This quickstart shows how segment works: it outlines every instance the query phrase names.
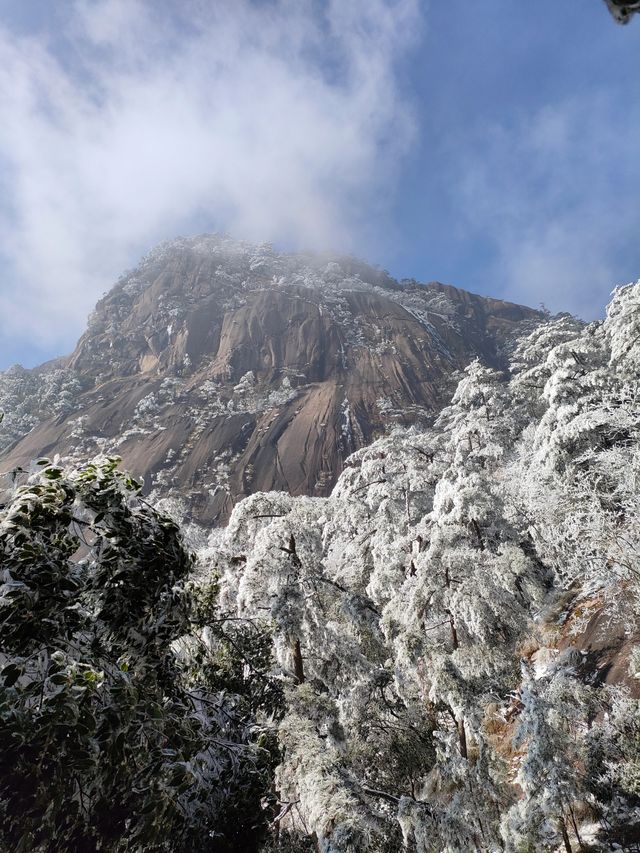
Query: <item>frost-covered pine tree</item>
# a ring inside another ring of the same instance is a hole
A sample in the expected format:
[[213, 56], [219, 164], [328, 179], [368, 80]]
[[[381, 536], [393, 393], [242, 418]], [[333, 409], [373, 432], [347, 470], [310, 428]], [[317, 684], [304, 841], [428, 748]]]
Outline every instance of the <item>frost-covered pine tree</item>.
[[639, 285], [617, 291], [605, 322], [585, 326], [569, 317], [551, 318], [514, 347], [512, 369], [503, 375], [474, 362], [464, 373], [450, 404], [430, 430], [399, 430], [351, 456], [329, 499], [294, 499], [279, 493], [253, 496], [237, 506], [227, 531], [213, 538], [209, 561], [220, 572], [222, 601], [242, 619], [263, 620], [274, 635], [275, 676], [284, 686], [285, 710], [277, 728], [281, 753], [275, 784], [282, 811], [277, 838], [289, 844], [292, 833], [314, 839], [321, 850], [412, 851], [576, 850], [588, 844], [597, 849], [621, 836], [623, 820], [632, 821], [635, 760], [631, 744], [638, 710], [621, 685], [611, 689], [571, 645], [593, 618], [624, 619], [630, 637], [635, 629], [638, 556], [637, 304]]

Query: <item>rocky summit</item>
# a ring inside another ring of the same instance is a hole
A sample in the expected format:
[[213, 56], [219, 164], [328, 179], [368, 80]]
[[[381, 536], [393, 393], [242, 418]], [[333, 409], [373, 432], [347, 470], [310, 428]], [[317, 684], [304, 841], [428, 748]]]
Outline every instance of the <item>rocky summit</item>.
[[16, 366], [0, 376], [2, 471], [29, 466], [40, 457], [55, 454], [74, 462], [102, 453], [121, 455], [125, 468], [143, 478], [148, 495], [182, 499], [186, 517], [205, 525], [225, 523], [239, 499], [257, 491], [282, 490], [294, 495], [328, 495], [350, 454], [398, 426], [427, 425], [449, 398], [457, 372], [477, 357], [498, 368], [512, 340], [542, 319], [537, 311], [435, 282], [397, 281], [387, 273], [351, 257], [277, 252], [269, 245], [253, 245], [217, 235], [177, 239], [157, 247], [100, 300], [73, 354], [31, 371]]

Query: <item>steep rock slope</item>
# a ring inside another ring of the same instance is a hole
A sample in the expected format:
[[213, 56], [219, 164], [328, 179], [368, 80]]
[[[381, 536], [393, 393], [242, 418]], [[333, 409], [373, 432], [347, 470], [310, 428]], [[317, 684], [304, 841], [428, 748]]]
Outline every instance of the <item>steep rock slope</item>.
[[439, 283], [396, 282], [389, 275], [352, 258], [276, 253], [270, 246], [239, 243], [220, 235], [175, 240], [156, 249], [134, 271], [127, 273], [99, 303], [73, 355], [34, 372], [15, 369], [0, 377], [0, 405], [8, 414], [2, 470], [29, 465], [37, 457], [56, 453], [77, 460], [101, 452], [121, 454], [127, 468], [144, 478], [147, 491], [186, 498], [190, 515], [204, 524], [225, 521], [239, 497], [271, 489], [318, 496], [328, 494], [349, 455], [397, 425], [424, 424], [444, 405], [453, 375], [477, 356], [495, 367], [501, 363], [501, 351], [515, 333], [539, 321], [539, 312], [497, 300], [483, 298]]

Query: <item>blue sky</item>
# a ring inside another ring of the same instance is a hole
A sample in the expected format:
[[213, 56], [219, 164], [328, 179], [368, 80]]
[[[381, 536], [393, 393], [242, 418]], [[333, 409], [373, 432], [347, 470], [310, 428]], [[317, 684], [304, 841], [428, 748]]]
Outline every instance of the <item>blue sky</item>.
[[17, 361], [29, 366], [72, 349], [97, 298], [155, 242], [182, 234], [223, 229], [242, 239], [273, 241], [278, 247], [348, 250], [386, 268], [395, 276], [447, 282], [478, 292], [593, 318], [601, 314], [612, 286], [640, 278], [640, 17], [625, 28], [615, 25], [601, 0], [485, 0], [481, 3], [450, 4], [449, 0], [327, 0], [220, 0], [216, 3], [131, 0], [71, 0], [62, 5], [43, 0], [0, 0], [0, 370]]

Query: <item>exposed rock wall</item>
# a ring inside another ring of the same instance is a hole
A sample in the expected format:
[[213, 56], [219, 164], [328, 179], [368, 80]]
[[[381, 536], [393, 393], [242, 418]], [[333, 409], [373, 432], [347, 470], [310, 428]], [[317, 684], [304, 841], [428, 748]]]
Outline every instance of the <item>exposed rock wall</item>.
[[[72, 402], [53, 418], [45, 419], [6, 451], [0, 470], [29, 465], [37, 457], [55, 453], [82, 459], [100, 452], [121, 454], [127, 468], [144, 478], [147, 491], [183, 497], [193, 518], [205, 524], [225, 522], [238, 498], [257, 491], [276, 489], [294, 494], [327, 495], [349, 455], [398, 424], [426, 424], [445, 402], [455, 373], [477, 356], [495, 367], [501, 363], [501, 352], [515, 332], [539, 321], [539, 312], [435, 283], [397, 282], [384, 273], [352, 258], [278, 254], [268, 246], [254, 246], [215, 235], [173, 241], [156, 249], [100, 301], [74, 353], [61, 364], [75, 383]], [[0, 401], [0, 408], [11, 409], [11, 400]]]

